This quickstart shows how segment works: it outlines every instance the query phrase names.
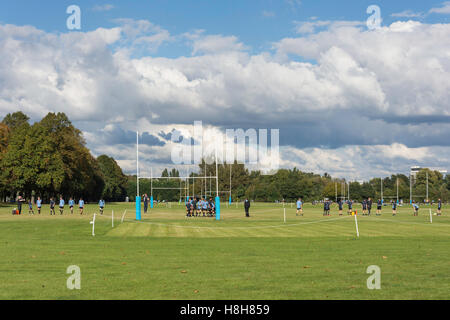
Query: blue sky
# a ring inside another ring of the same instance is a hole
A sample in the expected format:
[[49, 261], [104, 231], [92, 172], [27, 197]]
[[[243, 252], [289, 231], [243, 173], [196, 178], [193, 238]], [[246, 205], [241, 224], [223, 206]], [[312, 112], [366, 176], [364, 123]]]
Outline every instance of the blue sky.
[[[173, 145], [169, 133], [176, 130], [188, 137], [194, 121], [201, 120], [211, 137], [229, 128], [280, 129], [280, 166], [359, 180], [398, 172], [407, 173], [410, 165], [450, 168], [450, 21], [450, 1], [264, 0], [100, 1], [0, 1], [0, 118], [19, 109], [36, 121], [49, 112], [65, 112], [82, 131], [89, 147], [94, 155], [107, 154], [114, 157], [128, 174], [135, 169], [134, 133], [138, 129], [142, 134], [142, 163], [157, 170], [172, 166], [170, 156]], [[81, 31], [68, 31], [66, 7], [74, 4], [81, 8]], [[365, 23], [369, 16], [365, 11], [370, 4], [381, 8], [381, 29], [369, 30]]]

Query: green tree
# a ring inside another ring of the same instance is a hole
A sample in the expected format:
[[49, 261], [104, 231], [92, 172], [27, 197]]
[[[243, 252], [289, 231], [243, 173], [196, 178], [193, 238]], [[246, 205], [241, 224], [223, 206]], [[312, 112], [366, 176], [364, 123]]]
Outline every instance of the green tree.
[[110, 201], [123, 201], [126, 193], [126, 189], [127, 179], [123, 173], [121, 168], [113, 158], [106, 155], [102, 155], [97, 158], [98, 165], [101, 171], [104, 181], [104, 187], [102, 192], [102, 196], [105, 200]]

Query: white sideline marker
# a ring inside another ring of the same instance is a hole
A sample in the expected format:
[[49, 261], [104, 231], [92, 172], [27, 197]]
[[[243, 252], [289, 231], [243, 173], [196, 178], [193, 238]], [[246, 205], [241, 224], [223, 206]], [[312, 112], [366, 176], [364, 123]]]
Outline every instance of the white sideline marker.
[[357, 214], [354, 215], [355, 219], [355, 223], [356, 227], [357, 236], [359, 239], [359, 233], [357, 219]]
[[430, 223], [432, 223], [432, 214], [431, 209], [429, 209], [430, 219]]
[[95, 229], [95, 221], [96, 213], [94, 213], [93, 220], [89, 222], [91, 223], [89, 224], [92, 224], [92, 236], [95, 236], [95, 231], [94, 233]]
[[286, 210], [284, 207], [284, 223], [286, 223]]
[[126, 208], [123, 214], [121, 219], [121, 223], [123, 223], [124, 218], [127, 211], [127, 210]]

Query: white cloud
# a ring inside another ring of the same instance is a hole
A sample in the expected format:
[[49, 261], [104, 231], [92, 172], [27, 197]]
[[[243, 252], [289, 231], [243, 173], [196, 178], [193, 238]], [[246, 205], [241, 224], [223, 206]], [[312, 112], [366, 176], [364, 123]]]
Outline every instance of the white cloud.
[[115, 6], [111, 4], [105, 4], [101, 5], [96, 5], [91, 9], [94, 11], [109, 11], [115, 8]]
[[429, 13], [446, 14], [450, 14], [450, 1], [447, 1], [443, 2], [441, 7], [439, 7], [433, 8], [429, 10]]
[[413, 18], [421, 18], [425, 15], [424, 14], [420, 12], [418, 13], [411, 10], [404, 10], [404, 11], [396, 13], [391, 14], [392, 17], [396, 17]]
[[266, 10], [263, 10], [262, 13], [263, 17], [274, 17], [276, 15], [275, 12]]

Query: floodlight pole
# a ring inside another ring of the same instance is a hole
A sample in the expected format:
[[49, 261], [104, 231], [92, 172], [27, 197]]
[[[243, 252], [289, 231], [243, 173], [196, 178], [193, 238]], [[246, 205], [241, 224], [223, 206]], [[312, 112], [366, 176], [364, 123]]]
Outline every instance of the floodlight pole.
[[412, 204], [412, 176], [410, 173], [409, 177], [410, 183], [410, 204]]
[[231, 206], [232, 200], [232, 164], [230, 164], [230, 192], [229, 203]]
[[384, 203], [383, 194], [383, 178], [380, 178], [381, 184], [381, 203], [383, 204]]
[[426, 201], [428, 204], [428, 193], [429, 195], [428, 190], [428, 171], [426, 171]]

